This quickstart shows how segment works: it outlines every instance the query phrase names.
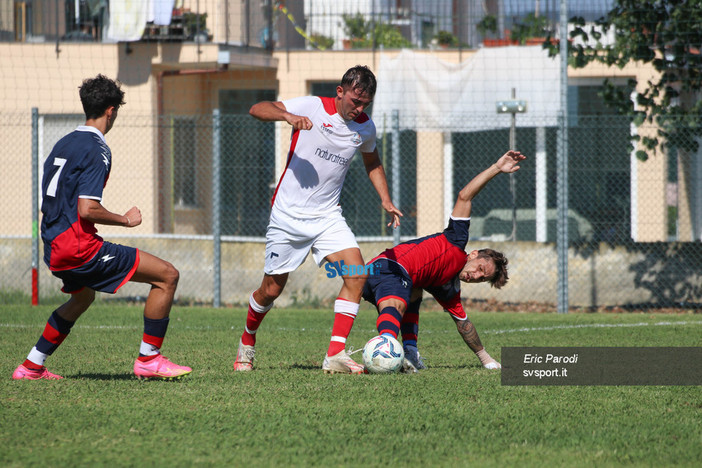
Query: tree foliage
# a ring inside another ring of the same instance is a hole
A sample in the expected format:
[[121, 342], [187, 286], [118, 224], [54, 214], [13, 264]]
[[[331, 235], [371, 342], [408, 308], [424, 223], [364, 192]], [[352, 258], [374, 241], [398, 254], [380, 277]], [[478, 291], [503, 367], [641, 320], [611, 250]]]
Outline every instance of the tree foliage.
[[372, 48], [376, 46], [382, 46], [388, 48], [406, 48], [411, 47], [411, 42], [404, 37], [397, 27], [387, 23], [372, 21], [360, 13], [354, 15], [346, 14], [342, 15], [344, 32], [350, 39], [352, 48]]
[[550, 31], [550, 22], [548, 18], [544, 16], [537, 16], [533, 13], [530, 13], [520, 21], [515, 22], [510, 37], [512, 40], [516, 40], [520, 44], [525, 44], [527, 39], [545, 37]]
[[478, 31], [483, 37], [487, 37], [489, 33], [491, 36], [496, 34], [498, 29], [498, 25], [497, 18], [493, 15], [487, 14], [477, 23], [476, 27]]
[[[574, 26], [569, 36], [569, 64], [577, 68], [582, 68], [593, 62], [621, 68], [633, 62], [652, 65], [658, 75], [639, 89], [634, 106], [630, 97], [637, 84], [632, 78], [623, 89], [606, 80], [603, 95], [605, 101], [620, 113], [628, 115], [637, 126], [646, 123], [656, 123], [659, 129], [656, 137], [633, 137], [645, 149], [637, 152], [637, 157], [644, 161], [660, 144], [664, 147], [675, 147], [694, 152], [698, 149], [697, 138], [702, 136], [702, 100], [699, 93], [702, 86], [702, 2], [685, 0], [616, 0], [612, 10], [592, 24], [587, 25], [582, 17], [572, 17], [569, 22]], [[559, 45], [549, 39], [543, 44], [554, 55], [559, 52]], [[605, 43], [604, 38], [613, 31], [614, 42]]]
[[444, 30], [439, 30], [434, 37], [438, 44], [452, 47], [458, 45], [459, 41], [457, 37], [452, 33], [448, 31]]

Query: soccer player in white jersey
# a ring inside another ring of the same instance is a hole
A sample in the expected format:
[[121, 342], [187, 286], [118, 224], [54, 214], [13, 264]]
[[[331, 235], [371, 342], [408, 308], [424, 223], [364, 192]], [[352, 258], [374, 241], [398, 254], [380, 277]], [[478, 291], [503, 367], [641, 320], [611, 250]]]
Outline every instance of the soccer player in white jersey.
[[[343, 216], [339, 201], [344, 180], [352, 158], [360, 150], [369, 179], [380, 197], [382, 207], [393, 217], [388, 226], [398, 227], [402, 214], [392, 203], [376, 146], [375, 126], [364, 110], [372, 101], [376, 90], [376, 78], [367, 66], [355, 66], [345, 73], [334, 97], [300, 97], [280, 102], [261, 101], [250, 108], [250, 114], [260, 121], [285, 121], [293, 127], [286, 167], [275, 191], [266, 239], [264, 276], [260, 287], [251, 294], [245, 328], [240, 340], [234, 367], [236, 371], [252, 371], [255, 351], [256, 332], [265, 316], [284, 289], [289, 273], [303, 264], [310, 250], [318, 267], [325, 262], [342, 262], [346, 265], [364, 265], [359, 247]], [[346, 275], [334, 306], [334, 320], [331, 339], [322, 367], [325, 373], [362, 373], [364, 368], [346, 353], [345, 344], [358, 311], [366, 275]]]

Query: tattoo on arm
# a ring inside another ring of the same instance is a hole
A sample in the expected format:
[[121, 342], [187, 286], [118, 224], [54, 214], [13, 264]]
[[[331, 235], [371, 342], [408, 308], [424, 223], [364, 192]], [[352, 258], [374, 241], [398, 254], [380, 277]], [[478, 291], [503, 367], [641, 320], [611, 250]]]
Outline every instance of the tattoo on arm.
[[471, 321], [468, 319], [462, 321], [454, 319], [457, 326], [458, 331], [464, 341], [472, 351], [476, 353], [484, 348], [478, 335], [477, 331]]

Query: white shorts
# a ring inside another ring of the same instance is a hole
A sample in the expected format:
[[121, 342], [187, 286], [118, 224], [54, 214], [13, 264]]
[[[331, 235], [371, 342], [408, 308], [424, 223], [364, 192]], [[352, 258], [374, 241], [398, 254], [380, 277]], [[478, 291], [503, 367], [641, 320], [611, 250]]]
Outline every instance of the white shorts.
[[295, 270], [304, 263], [310, 250], [317, 265], [321, 266], [328, 255], [350, 248], [359, 248], [354, 235], [348, 226], [339, 208], [337, 212], [317, 218], [300, 218], [292, 217], [276, 209], [272, 210], [266, 236], [266, 241], [264, 273], [270, 275], [284, 274]]

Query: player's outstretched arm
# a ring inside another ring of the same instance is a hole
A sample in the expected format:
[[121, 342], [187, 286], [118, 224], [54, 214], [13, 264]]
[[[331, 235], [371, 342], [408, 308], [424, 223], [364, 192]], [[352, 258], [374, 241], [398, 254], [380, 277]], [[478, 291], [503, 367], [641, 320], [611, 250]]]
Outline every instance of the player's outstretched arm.
[[367, 153], [362, 153], [363, 161], [369, 178], [381, 200], [381, 205], [392, 218], [392, 221], [386, 225], [395, 228], [400, 225], [400, 219], [403, 215], [401, 211], [394, 206], [390, 196], [385, 172], [379, 157], [377, 149]]
[[309, 130], [313, 127], [311, 120], [307, 117], [297, 115], [287, 112], [285, 105], [281, 102], [262, 101], [252, 106], [249, 111], [249, 114], [258, 120], [265, 121], [283, 121], [287, 122], [297, 130]]
[[459, 193], [452, 215], [455, 218], [466, 218], [470, 217], [472, 205], [472, 200], [485, 186], [490, 180], [499, 174], [504, 173], [513, 173], [520, 169], [519, 162], [527, 158], [519, 152], [510, 150], [498, 159], [499, 160], [473, 178]]
[[485, 350], [478, 335], [477, 331], [471, 321], [467, 318], [464, 320], [460, 320], [451, 315], [457, 326], [457, 329], [464, 341], [468, 346], [477, 356], [480, 360], [484, 368], [491, 369], [497, 369], [501, 368], [500, 363], [493, 359]]
[[140, 210], [135, 206], [131, 208], [124, 215], [120, 215], [112, 212], [103, 207], [97, 200], [81, 198], [78, 201], [78, 212], [80, 217], [95, 224], [112, 225], [128, 227], [135, 227], [141, 224], [142, 220], [142, 216]]

